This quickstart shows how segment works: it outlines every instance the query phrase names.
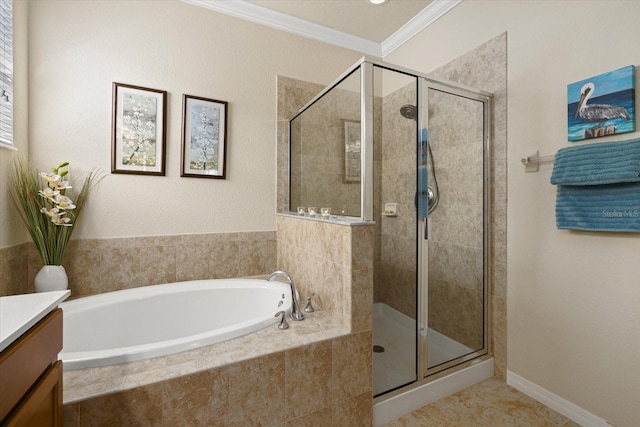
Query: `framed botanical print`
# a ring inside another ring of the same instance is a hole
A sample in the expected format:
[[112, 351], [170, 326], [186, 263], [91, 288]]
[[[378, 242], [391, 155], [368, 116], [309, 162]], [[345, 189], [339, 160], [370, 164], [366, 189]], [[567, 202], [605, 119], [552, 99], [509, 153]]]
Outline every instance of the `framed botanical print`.
[[218, 100], [188, 95], [183, 95], [182, 140], [181, 177], [192, 177], [225, 179], [226, 173], [226, 145], [227, 123], [227, 102]]
[[112, 144], [112, 173], [155, 175], [165, 176], [166, 159], [166, 109], [167, 95], [166, 91], [159, 90], [118, 83], [113, 83]]

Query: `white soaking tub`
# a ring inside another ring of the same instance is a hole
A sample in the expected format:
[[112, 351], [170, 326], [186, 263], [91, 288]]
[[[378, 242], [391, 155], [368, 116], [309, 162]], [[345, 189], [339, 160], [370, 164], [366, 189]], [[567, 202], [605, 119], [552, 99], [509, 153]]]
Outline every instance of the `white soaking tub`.
[[72, 370], [140, 360], [179, 352], [212, 344], [244, 335], [278, 323], [280, 318], [274, 315], [280, 311], [286, 311], [289, 315], [292, 305], [290, 286], [280, 282], [255, 279], [219, 279], [182, 282], [134, 288], [81, 298], [60, 304], [63, 311], [63, 350], [59, 355], [65, 370]]

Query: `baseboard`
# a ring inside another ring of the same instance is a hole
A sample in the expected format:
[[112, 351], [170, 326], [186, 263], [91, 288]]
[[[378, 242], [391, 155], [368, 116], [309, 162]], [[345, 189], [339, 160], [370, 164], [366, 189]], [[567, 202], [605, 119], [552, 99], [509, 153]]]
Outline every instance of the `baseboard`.
[[526, 379], [510, 371], [507, 371], [507, 384], [529, 396], [543, 404], [568, 418], [584, 427], [612, 427], [607, 421], [595, 415], [565, 399]]

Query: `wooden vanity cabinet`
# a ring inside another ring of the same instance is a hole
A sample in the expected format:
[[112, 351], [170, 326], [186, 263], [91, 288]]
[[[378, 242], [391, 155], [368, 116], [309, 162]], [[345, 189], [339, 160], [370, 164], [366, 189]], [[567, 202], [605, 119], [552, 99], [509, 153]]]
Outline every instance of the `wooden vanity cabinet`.
[[36, 427], [63, 426], [62, 380], [62, 362], [57, 359], [62, 347], [62, 309], [56, 308], [0, 354], [0, 425], [4, 427], [23, 426]]

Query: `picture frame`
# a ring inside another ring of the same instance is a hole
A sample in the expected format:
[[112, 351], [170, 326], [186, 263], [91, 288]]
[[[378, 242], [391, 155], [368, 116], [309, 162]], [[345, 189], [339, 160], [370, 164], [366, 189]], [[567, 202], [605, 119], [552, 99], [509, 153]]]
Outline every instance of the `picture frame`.
[[166, 156], [166, 117], [167, 91], [160, 90], [114, 82], [112, 89], [113, 93], [112, 98], [113, 105], [112, 114], [112, 165], [111, 172], [115, 174], [132, 174], [165, 176]]
[[344, 183], [359, 183], [361, 180], [361, 128], [360, 121], [343, 120], [344, 124]]
[[181, 171], [181, 177], [187, 177], [225, 179], [226, 175], [227, 102], [219, 100], [189, 95], [183, 95], [182, 138]]
[[631, 132], [635, 132], [636, 127], [635, 108], [635, 66], [631, 65], [598, 75], [567, 85], [568, 135], [568, 140], [571, 142]]

